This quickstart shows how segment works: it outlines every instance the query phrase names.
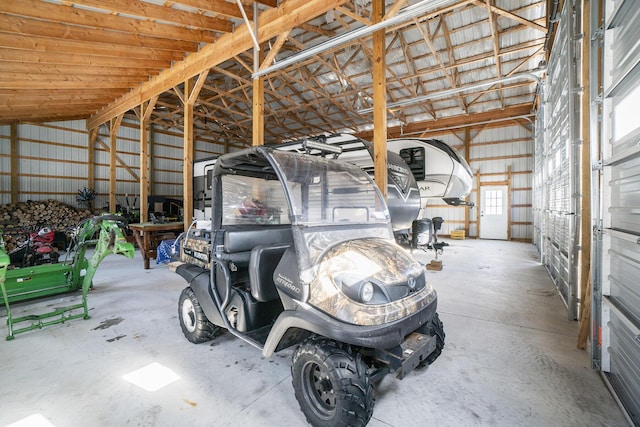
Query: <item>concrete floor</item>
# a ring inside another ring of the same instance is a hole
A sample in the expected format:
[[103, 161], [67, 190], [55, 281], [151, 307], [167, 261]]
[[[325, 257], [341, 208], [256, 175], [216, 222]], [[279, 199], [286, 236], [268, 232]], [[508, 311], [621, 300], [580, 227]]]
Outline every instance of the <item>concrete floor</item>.
[[[137, 252], [134, 261], [112, 256], [105, 259], [94, 280], [95, 287], [89, 296], [92, 319], [73, 321], [17, 336], [13, 342], [0, 341], [0, 393], [1, 397], [0, 426], [5, 426], [31, 416], [49, 426], [305, 426], [305, 419], [295, 400], [290, 375], [291, 349], [264, 360], [259, 351], [226, 333], [210, 343], [194, 345], [184, 340], [177, 318], [177, 298], [185, 282], [165, 266], [152, 265], [151, 270], [143, 270], [141, 257]], [[534, 247], [530, 244], [476, 240], [452, 241], [444, 253], [444, 270], [427, 274], [439, 295], [439, 311], [447, 336], [443, 355], [429, 368], [414, 372], [402, 381], [388, 375], [376, 388], [376, 404], [370, 426], [461, 426], [484, 425], [509, 426], [627, 426], [626, 420], [598, 375], [590, 367], [589, 353], [576, 349], [577, 323], [566, 321], [566, 311], [543, 267], [538, 263]], [[147, 391], [123, 379], [124, 375], [157, 362], [180, 378], [155, 392]], [[50, 309], [70, 300], [68, 296], [39, 302], [36, 306]], [[415, 255], [424, 262], [432, 258], [423, 253]]]

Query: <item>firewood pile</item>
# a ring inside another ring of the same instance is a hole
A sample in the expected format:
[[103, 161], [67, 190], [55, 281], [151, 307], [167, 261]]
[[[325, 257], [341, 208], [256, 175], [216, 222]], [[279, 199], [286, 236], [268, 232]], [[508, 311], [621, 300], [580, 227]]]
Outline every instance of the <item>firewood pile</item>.
[[29, 233], [36, 231], [45, 226], [55, 231], [67, 232], [74, 227], [84, 219], [93, 215], [89, 209], [78, 209], [55, 200], [47, 200], [45, 201], [30, 201], [14, 204], [0, 205], [0, 230], [3, 234], [6, 252], [11, 251], [14, 247], [23, 243], [28, 237]]

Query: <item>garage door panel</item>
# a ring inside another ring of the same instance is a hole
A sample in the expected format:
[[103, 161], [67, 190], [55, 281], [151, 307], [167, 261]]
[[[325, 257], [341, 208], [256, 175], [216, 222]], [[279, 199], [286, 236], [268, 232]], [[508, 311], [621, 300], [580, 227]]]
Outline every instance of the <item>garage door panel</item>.
[[609, 326], [609, 338], [610, 344], [608, 348], [610, 363], [609, 379], [617, 394], [620, 398], [628, 412], [636, 424], [640, 424], [640, 330], [634, 325], [629, 322], [626, 316], [613, 307], [610, 311]]
[[[601, 203], [595, 229], [600, 231], [595, 240], [594, 298], [593, 303], [598, 328], [596, 338], [602, 337], [600, 345], [593, 348], [594, 365], [598, 367], [598, 355], [602, 356], [600, 368], [605, 372], [618, 397], [635, 423], [640, 424], [640, 279], [640, 177], [640, 121], [637, 117], [640, 105], [640, 12], [636, 0], [607, 0], [602, 11], [595, 4], [591, 12], [592, 16], [604, 15], [604, 44], [592, 44], [591, 61], [602, 59], [600, 73], [592, 61], [591, 76], [595, 81], [599, 75], [602, 89], [592, 100], [601, 99], [601, 116], [594, 108], [591, 121], [594, 125], [601, 119], [600, 137], [603, 169], [600, 177], [603, 183], [599, 197]], [[592, 25], [594, 40], [600, 37], [596, 25]]]
[[640, 325], [640, 281], [637, 280], [640, 276], [640, 237], [613, 231], [609, 231], [609, 246], [608, 252], [609, 266], [608, 272], [609, 284], [608, 289], [603, 290], [616, 306], [629, 317], [629, 320], [636, 325]]
[[610, 192], [610, 205], [609, 209], [611, 225], [613, 229], [625, 231], [640, 235], [640, 155], [615, 164], [611, 166], [610, 180], [609, 184]]

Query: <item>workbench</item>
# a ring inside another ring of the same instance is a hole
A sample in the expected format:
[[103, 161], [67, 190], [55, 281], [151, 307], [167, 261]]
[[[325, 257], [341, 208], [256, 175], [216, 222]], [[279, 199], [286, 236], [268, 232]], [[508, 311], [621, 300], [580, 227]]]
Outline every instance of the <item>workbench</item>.
[[144, 269], [150, 269], [150, 264], [149, 260], [157, 258], [157, 247], [161, 241], [169, 239], [175, 239], [180, 233], [184, 231], [184, 222], [157, 223], [141, 223], [129, 224], [129, 228], [132, 230], [137, 244], [143, 257], [144, 263]]

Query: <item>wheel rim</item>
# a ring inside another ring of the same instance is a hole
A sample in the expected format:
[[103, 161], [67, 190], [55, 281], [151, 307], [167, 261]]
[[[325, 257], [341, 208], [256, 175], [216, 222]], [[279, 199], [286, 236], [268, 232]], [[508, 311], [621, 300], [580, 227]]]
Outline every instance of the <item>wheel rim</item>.
[[190, 299], [184, 299], [181, 310], [181, 317], [186, 329], [190, 332], [194, 332], [196, 328], [196, 317], [194, 305]]
[[331, 418], [335, 412], [336, 406], [336, 394], [328, 372], [315, 362], [309, 362], [303, 367], [302, 374], [302, 382], [305, 400], [308, 402], [309, 406], [318, 417], [325, 419]]

